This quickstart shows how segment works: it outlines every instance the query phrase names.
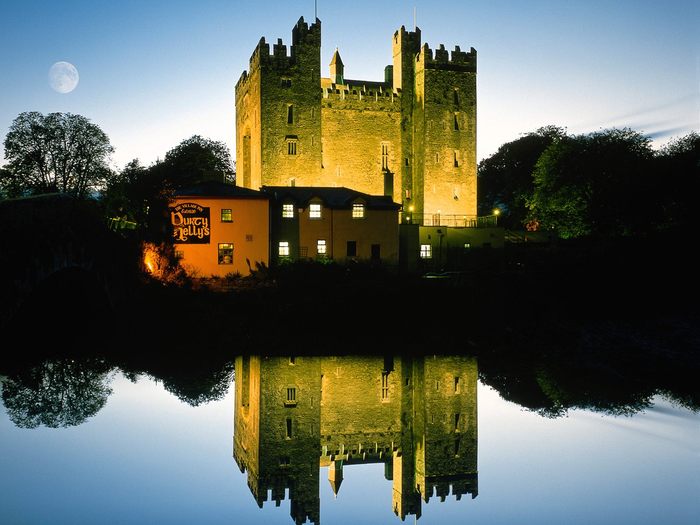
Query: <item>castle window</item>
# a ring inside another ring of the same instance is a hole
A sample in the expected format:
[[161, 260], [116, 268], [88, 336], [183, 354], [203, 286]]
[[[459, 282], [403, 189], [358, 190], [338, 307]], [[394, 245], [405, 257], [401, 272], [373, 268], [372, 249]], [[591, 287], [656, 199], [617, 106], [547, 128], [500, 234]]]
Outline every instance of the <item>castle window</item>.
[[356, 241], [347, 241], [347, 252], [346, 250], [347, 257], [355, 257], [357, 254], [357, 245]]
[[294, 205], [292, 204], [283, 204], [282, 207], [282, 218], [293, 218], [294, 216]]
[[181, 260], [184, 259], [184, 251], [180, 250], [174, 250], [174, 255], [177, 260]]
[[387, 401], [389, 398], [389, 372], [382, 372], [381, 379], [381, 397], [382, 401]]
[[425, 259], [431, 259], [432, 257], [432, 246], [429, 244], [421, 244], [420, 249], [420, 258]]
[[292, 419], [287, 417], [286, 422], [286, 439], [291, 439], [292, 437]]
[[453, 157], [454, 167], [459, 167], [459, 158], [458, 151], [456, 150], [454, 150]]
[[459, 131], [460, 127], [459, 126], [459, 114], [457, 113], [454, 114], [453, 126], [455, 126], [452, 128], [456, 131]]
[[406, 166], [408, 167], [409, 165], [409, 159], [407, 158], [404, 159], [405, 165]]
[[287, 154], [290, 155], [297, 155], [297, 140], [287, 140]]
[[221, 222], [232, 222], [232, 209], [221, 209]]
[[457, 375], [454, 379], [454, 393], [460, 393], [460, 379]]
[[282, 78], [281, 79], [281, 87], [286, 88], [290, 88], [292, 84], [292, 82], [291, 78], [288, 78], [284, 77]]
[[454, 416], [454, 427], [455, 431], [459, 431], [460, 414], [458, 413], [457, 412]]
[[246, 242], [252, 242], [253, 240], [253, 235], [251, 234], [246, 234]]
[[439, 164], [439, 153], [436, 153], [435, 156], [435, 164]]
[[317, 241], [317, 254], [320, 256], [325, 256], [327, 253], [327, 249], [326, 240], [324, 239], [320, 239], [318, 240]]
[[292, 357], [289, 357], [289, 364], [292, 365], [296, 364], [296, 358], [294, 356], [290, 356]]
[[293, 124], [294, 122], [294, 114], [293, 105], [289, 104], [287, 108], [287, 124]]
[[454, 448], [454, 453], [455, 457], [458, 457], [460, 452], [460, 441], [461, 441], [459, 437], [457, 437], [456, 439], [455, 437]]
[[287, 392], [287, 396], [286, 400], [285, 405], [296, 405], [296, 388], [292, 387], [286, 388]]
[[218, 264], [233, 264], [233, 243], [218, 243]]
[[354, 203], [352, 206], [352, 218], [355, 219], [360, 219], [365, 217], [365, 205], [362, 203]]
[[320, 219], [322, 216], [321, 204], [317, 203], [313, 203], [309, 205], [309, 218], [314, 219]]
[[453, 99], [454, 105], [459, 107], [460, 102], [459, 99], [459, 92], [456, 88], [453, 93]]
[[280, 241], [278, 247], [278, 255], [281, 257], [289, 257], [290, 255], [290, 251], [289, 242], [287, 241]]
[[471, 243], [464, 243], [464, 252], [468, 252], [469, 251], [471, 247]]
[[381, 146], [381, 158], [382, 170], [388, 170], [389, 168], [389, 147], [388, 143], [382, 143]]

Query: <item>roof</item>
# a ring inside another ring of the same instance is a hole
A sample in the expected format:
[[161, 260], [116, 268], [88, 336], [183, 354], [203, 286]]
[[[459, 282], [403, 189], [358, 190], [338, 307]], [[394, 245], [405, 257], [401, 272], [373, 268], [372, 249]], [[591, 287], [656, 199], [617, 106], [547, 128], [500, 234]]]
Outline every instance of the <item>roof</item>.
[[317, 198], [321, 200], [326, 207], [333, 209], [350, 209], [353, 203], [359, 199], [363, 200], [368, 209], [379, 209], [396, 210], [400, 209], [401, 205], [392, 201], [391, 197], [385, 196], [371, 195], [344, 187], [313, 187], [291, 186], [262, 186], [261, 191], [266, 193], [276, 200], [292, 199], [299, 206], [306, 207], [312, 199]]
[[174, 191], [175, 197], [221, 197], [238, 198], [269, 199], [269, 195], [262, 192], [218, 181], [205, 181], [194, 185]]
[[340, 56], [337, 47], [336, 49], [331, 60], [330, 65], [337, 65], [342, 66], [344, 65]]

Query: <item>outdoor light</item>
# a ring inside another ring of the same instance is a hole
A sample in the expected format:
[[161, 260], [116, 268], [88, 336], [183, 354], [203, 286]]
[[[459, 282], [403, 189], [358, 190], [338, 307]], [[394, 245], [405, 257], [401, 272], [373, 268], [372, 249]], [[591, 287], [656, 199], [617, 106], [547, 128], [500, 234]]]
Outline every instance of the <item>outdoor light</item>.
[[497, 216], [500, 214], [500, 209], [496, 208], [493, 210], [493, 214]]

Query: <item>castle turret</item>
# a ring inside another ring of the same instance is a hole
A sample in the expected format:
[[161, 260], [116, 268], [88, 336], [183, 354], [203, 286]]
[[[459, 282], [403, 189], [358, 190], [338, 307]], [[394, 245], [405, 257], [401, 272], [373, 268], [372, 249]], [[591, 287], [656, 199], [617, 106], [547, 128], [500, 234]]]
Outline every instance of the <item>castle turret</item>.
[[340, 56], [337, 47], [330, 63], [330, 77], [332, 82], [336, 84], [344, 84], [344, 65]]

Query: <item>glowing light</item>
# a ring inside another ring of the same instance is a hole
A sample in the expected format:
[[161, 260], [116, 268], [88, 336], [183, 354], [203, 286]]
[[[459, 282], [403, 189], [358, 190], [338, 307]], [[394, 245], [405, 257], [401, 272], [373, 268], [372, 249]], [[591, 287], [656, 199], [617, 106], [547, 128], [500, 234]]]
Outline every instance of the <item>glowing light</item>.
[[414, 207], [415, 206], [411, 205], [409, 207], [409, 212], [413, 212], [414, 211]]
[[493, 210], [493, 214], [497, 216], [500, 214], [500, 209], [496, 208]]

